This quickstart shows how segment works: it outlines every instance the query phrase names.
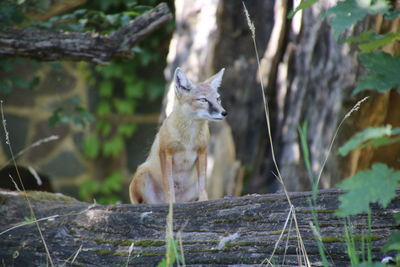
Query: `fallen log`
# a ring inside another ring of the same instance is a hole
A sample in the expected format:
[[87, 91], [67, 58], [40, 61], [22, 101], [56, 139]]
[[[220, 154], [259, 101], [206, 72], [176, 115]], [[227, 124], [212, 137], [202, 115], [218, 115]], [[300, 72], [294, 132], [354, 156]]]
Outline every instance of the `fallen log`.
[[[289, 266], [305, 265], [299, 259], [299, 245], [294, 223], [289, 215], [295, 211], [298, 226], [311, 266], [322, 266], [321, 260], [312, 227], [310, 223], [312, 216], [309, 200], [312, 193], [291, 193], [292, 210], [284, 194], [252, 195], [237, 198], [231, 197], [209, 201], [174, 205], [173, 224], [175, 239], [182, 242], [185, 262], [187, 266], [209, 265], [217, 266], [236, 265], [257, 265], [269, 258], [275, 250], [271, 261], [275, 264]], [[132, 205], [128, 204], [108, 205], [91, 205], [60, 194], [56, 194], [30, 191], [27, 195], [39, 224], [53, 262], [55, 266], [154, 266], [161, 261], [165, 254], [166, 219], [169, 205]], [[0, 191], [0, 262], [6, 266], [44, 266], [48, 261], [37, 227], [32, 221], [30, 210], [23, 192]], [[349, 264], [344, 237], [345, 220], [335, 216], [334, 212], [338, 205], [338, 196], [340, 192], [336, 190], [326, 190], [320, 192], [317, 203], [316, 212], [321, 230], [320, 237], [324, 244], [328, 260], [335, 266], [345, 266]], [[382, 255], [380, 250], [390, 234], [397, 229], [392, 214], [400, 209], [400, 200], [398, 196], [385, 210], [377, 206], [373, 206], [371, 232], [373, 258], [378, 261]], [[351, 228], [356, 241], [365, 240], [368, 232], [367, 214], [351, 217]]]
[[72, 33], [53, 31], [49, 31], [34, 29], [14, 29], [10, 28], [0, 29], [0, 57], [15, 56], [33, 58], [42, 61], [71, 60], [80, 61], [89, 61], [97, 63], [104, 63], [114, 58], [128, 58], [133, 56], [132, 47], [140, 41], [143, 37], [156, 29], [167, 21], [173, 17], [165, 3], [161, 3], [156, 7], [136, 19], [125, 25], [111, 35], [105, 36], [93, 33]]

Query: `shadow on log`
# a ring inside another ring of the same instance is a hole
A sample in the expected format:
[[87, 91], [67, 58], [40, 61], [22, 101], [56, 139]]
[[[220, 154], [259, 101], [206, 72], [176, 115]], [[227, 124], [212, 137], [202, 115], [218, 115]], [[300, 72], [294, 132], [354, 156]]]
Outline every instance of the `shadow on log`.
[[[91, 205], [60, 194], [56, 194], [32, 191], [28, 194], [37, 218], [44, 218], [39, 223], [55, 266], [126, 266], [129, 259], [129, 266], [155, 266], [165, 255], [165, 234], [168, 205]], [[236, 265], [255, 265], [270, 257], [287, 219], [290, 208], [284, 194], [272, 194], [270, 195], [253, 195], [236, 198], [226, 198], [210, 201], [174, 205], [174, 232], [179, 231], [182, 239], [185, 261], [188, 266], [209, 265], [217, 266]], [[0, 248], [0, 261], [7, 266], [35, 266], [46, 265], [47, 260], [45, 250], [35, 224], [26, 220], [31, 217], [24, 193], [0, 191]], [[333, 213], [338, 205], [338, 190], [327, 190], [320, 192], [317, 203], [317, 212], [321, 230], [321, 236], [325, 246], [328, 259], [336, 266], [346, 266], [349, 262], [343, 237], [345, 220], [335, 217]], [[300, 231], [304, 242], [311, 266], [320, 266], [321, 262], [317, 245], [310, 226], [311, 210], [309, 203], [310, 193], [291, 193], [291, 199], [295, 209]], [[400, 208], [400, 201], [397, 197], [387, 210], [374, 206], [372, 216], [372, 240], [373, 256], [377, 261], [382, 256], [380, 250], [387, 238], [396, 228], [392, 214]], [[286, 229], [272, 259], [272, 263], [298, 267], [298, 247], [295, 228], [293, 223], [291, 228]], [[355, 239], [360, 240], [368, 231], [366, 214], [351, 218]], [[128, 260], [128, 251], [133, 242], [132, 252]]]

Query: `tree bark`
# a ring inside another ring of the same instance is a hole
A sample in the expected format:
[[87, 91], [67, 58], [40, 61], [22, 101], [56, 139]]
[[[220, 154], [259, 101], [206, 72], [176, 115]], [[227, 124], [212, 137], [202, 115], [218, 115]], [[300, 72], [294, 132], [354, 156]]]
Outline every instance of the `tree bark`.
[[[217, 23], [217, 19], [219, 15], [218, 9], [221, 4], [221, 0], [197, 0], [189, 1], [175, 0], [176, 20], [176, 29], [170, 44], [169, 54], [167, 59], [168, 63], [165, 73], [167, 84], [171, 83], [175, 69], [179, 67], [194, 81], [199, 82], [203, 81], [218, 72], [223, 66], [214, 67], [214, 51], [218, 45], [218, 40], [214, 37], [218, 34]], [[220, 198], [227, 195], [239, 195], [241, 191], [240, 183], [242, 176], [239, 163], [236, 158], [236, 152], [232, 134], [231, 127], [224, 121], [222, 122], [210, 122], [210, 128], [211, 136], [209, 144], [208, 155], [207, 182], [208, 194], [210, 199]], [[165, 109], [165, 115], [169, 115], [172, 110], [174, 103], [174, 90], [168, 85], [164, 103]], [[219, 90], [222, 95], [232, 89], [225, 87], [226, 71], [223, 78], [223, 84]], [[225, 106], [224, 101], [221, 105]]]
[[[165, 255], [165, 234], [168, 205], [114, 205], [106, 206], [84, 203], [63, 195], [31, 191], [27, 194], [37, 219], [41, 219], [39, 224], [53, 261], [56, 266], [142, 266], [155, 266]], [[256, 265], [270, 258], [276, 245], [275, 253], [271, 260], [277, 264], [296, 266], [303, 264], [299, 261], [298, 240], [293, 221], [290, 220], [290, 207], [284, 194], [252, 195], [237, 198], [227, 198], [211, 201], [180, 204], [174, 205], [173, 222], [175, 240], [182, 241], [186, 266], [210, 265], [223, 266], [231, 264]], [[24, 193], [0, 191], [0, 248], [0, 261], [7, 266], [38, 266], [46, 264], [46, 254], [35, 224], [26, 222], [31, 216]], [[349, 264], [344, 237], [345, 220], [335, 217], [334, 212], [338, 205], [339, 192], [335, 190], [320, 191], [317, 203], [316, 212], [321, 230], [321, 238], [324, 243], [328, 260], [335, 266], [345, 266]], [[305, 193], [292, 193], [290, 196], [296, 216], [300, 232], [311, 266], [322, 266], [311, 224], [312, 216], [309, 201], [312, 193]], [[390, 234], [397, 230], [392, 214], [400, 208], [400, 199], [398, 196], [385, 211], [374, 205], [372, 209], [372, 253], [375, 261], [380, 259], [382, 246]], [[350, 227], [356, 240], [361, 240], [368, 233], [367, 214], [352, 217]], [[283, 227], [288, 219], [287, 228]], [[129, 247], [133, 250], [129, 256]], [[278, 242], [282, 232], [282, 239]]]
[[33, 58], [43, 61], [66, 60], [80, 60], [89, 61], [97, 63], [105, 63], [113, 58], [132, 57], [133, 53], [130, 48], [139, 41], [146, 35], [153, 31], [172, 17], [167, 5], [162, 2], [160, 5], [124, 26], [114, 33], [108, 36], [104, 36], [91, 33], [71, 33], [26, 29], [4, 29], [0, 30], [0, 57], [13, 56], [17, 56]]

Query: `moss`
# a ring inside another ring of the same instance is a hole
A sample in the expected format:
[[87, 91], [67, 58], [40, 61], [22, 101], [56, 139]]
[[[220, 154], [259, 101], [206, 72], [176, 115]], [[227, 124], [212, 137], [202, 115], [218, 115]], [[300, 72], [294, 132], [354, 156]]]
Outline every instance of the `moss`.
[[141, 256], [148, 257], [161, 256], [165, 256], [165, 252], [163, 253], [159, 253], [153, 252], [155, 253], [148, 252], [146, 253], [142, 253]]
[[108, 244], [124, 246], [130, 246], [132, 243], [132, 241], [126, 240], [114, 240], [98, 239], [92, 239], [93, 241], [97, 243]]
[[[279, 231], [268, 232], [269, 235], [281, 235], [282, 234], [282, 230], [277, 230]], [[283, 232], [284, 233], [288, 233], [288, 229], [284, 229]]]
[[129, 255], [129, 253], [127, 252], [116, 251], [106, 250], [96, 249], [98, 250], [94, 250], [92, 251], [99, 255], [111, 255], [121, 257], [128, 257]]
[[134, 241], [134, 244], [137, 246], [147, 247], [154, 246], [163, 246], [165, 245], [165, 241], [153, 240], [141, 240], [137, 241]]
[[128, 257], [129, 255], [129, 253], [127, 252], [123, 252], [121, 251], [117, 252], [117, 251], [112, 254], [115, 256], [124, 257]]
[[323, 236], [322, 238], [322, 242], [325, 243], [341, 242], [344, 242], [344, 238], [332, 236]]
[[312, 209], [300, 209], [295, 211], [297, 212], [295, 213], [310, 213], [314, 212], [319, 213], [335, 213], [336, 211], [337, 210], [327, 209], [314, 210]]
[[38, 191], [28, 191], [28, 198], [29, 198], [33, 201], [59, 201], [69, 203], [76, 202], [77, 200], [71, 197], [63, 195], [64, 194], [58, 194], [46, 192]]
[[[328, 236], [323, 236], [322, 238], [322, 242], [324, 243], [343, 242], [343, 243], [346, 242], [344, 237]], [[367, 241], [369, 238], [369, 236], [367, 235], [356, 235], [352, 238], [356, 241]], [[371, 235], [370, 239], [372, 240], [370, 241], [374, 241], [382, 239], [383, 237], [375, 235]]]

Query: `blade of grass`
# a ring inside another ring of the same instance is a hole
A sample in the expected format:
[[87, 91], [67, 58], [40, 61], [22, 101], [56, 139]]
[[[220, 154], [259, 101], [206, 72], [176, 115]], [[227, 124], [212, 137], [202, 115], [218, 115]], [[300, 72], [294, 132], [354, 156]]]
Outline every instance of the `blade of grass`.
[[[273, 251], [268, 259], [267, 258], [262, 261], [260, 265], [261, 266], [266, 262], [268, 262], [267, 267], [271, 262], [272, 258], [274, 255], [283, 236], [287, 227], [289, 220], [292, 221], [292, 220], [289, 219], [293, 218], [291, 217], [292, 213], [292, 206], [289, 212], [285, 221], [285, 223], [283, 229], [281, 231], [280, 235], [275, 243]], [[288, 234], [289, 236], [289, 231]]]
[[38, 221], [35, 214], [31, 203], [26, 192], [21, 176], [19, 172], [18, 167], [16, 162], [11, 144], [9, 133], [8, 133], [6, 125], [6, 121], [4, 115], [3, 106], [3, 102], [4, 101], [0, 100], [0, 108], [2, 120], [3, 129], [5, 134], [6, 142], [7, 146], [8, 146], [11, 157], [13, 163], [19, 180], [30, 211], [31, 215], [32, 219], [33, 218], [42, 241], [46, 252], [47, 258], [51, 266], [54, 267], [54, 264], [49, 250]]
[[59, 139], [59, 136], [53, 135], [39, 140], [35, 142], [27, 147], [26, 147], [20, 151], [11, 159], [6, 162], [0, 169], [0, 170], [4, 169], [7, 165], [13, 162], [13, 160], [15, 160], [17, 159], [31, 149], [39, 146], [48, 142], [54, 141]]
[[262, 93], [262, 97], [264, 105], [264, 111], [267, 123], [268, 138], [269, 138], [272, 159], [278, 175], [279, 181], [282, 185], [282, 187], [290, 207], [293, 211], [292, 214], [295, 224], [296, 232], [297, 236], [300, 246], [300, 250], [304, 259], [304, 261], [307, 266], [311, 266], [307, 253], [304, 246], [298, 224], [294, 207], [291, 201], [290, 197], [286, 188], [276, 160], [274, 146], [272, 141], [271, 126], [270, 119], [268, 102], [266, 98], [265, 90], [263, 84], [264, 84], [262, 74], [261, 75], [260, 62], [257, 46], [255, 38], [255, 27], [253, 23], [250, 18], [250, 16], [244, 2], [242, 2], [248, 25], [252, 34], [253, 46], [255, 51], [258, 67], [258, 75], [260, 79], [260, 85]]

